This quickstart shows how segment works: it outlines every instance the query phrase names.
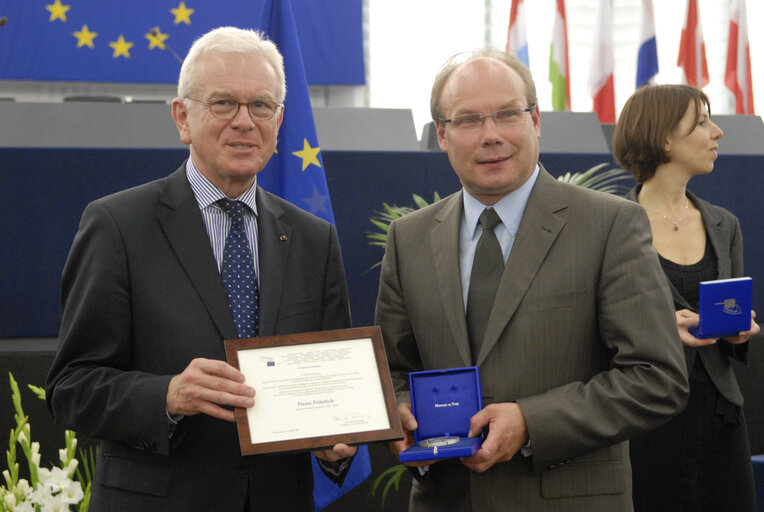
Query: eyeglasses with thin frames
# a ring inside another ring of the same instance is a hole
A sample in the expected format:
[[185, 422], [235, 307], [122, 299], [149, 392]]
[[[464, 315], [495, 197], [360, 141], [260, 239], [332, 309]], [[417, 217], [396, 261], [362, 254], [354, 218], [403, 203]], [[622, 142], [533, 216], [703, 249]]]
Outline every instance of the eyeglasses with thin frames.
[[184, 98], [200, 103], [205, 104], [208, 108], [212, 116], [221, 120], [231, 120], [237, 116], [242, 105], [247, 106], [249, 114], [252, 120], [259, 120], [263, 121], [272, 119], [284, 105], [264, 99], [260, 99], [247, 103], [239, 102], [230, 98], [225, 98], [213, 99], [206, 101], [193, 98], [187, 96]]
[[439, 118], [440, 122], [446, 124], [450, 124], [455, 130], [467, 132], [474, 131], [482, 128], [487, 118], [492, 118], [497, 126], [509, 127], [518, 124], [522, 121], [524, 113], [533, 111], [536, 107], [535, 104], [525, 108], [519, 108], [501, 109], [489, 114], [464, 114], [455, 116], [450, 119]]

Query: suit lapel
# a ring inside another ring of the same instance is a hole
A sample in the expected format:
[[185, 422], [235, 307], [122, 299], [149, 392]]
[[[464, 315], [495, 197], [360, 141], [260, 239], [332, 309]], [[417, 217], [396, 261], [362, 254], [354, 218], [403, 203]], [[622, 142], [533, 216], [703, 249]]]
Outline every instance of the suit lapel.
[[283, 220], [284, 209], [262, 189], [258, 187], [256, 192], [258, 212], [258, 255], [260, 274], [258, 278], [260, 301], [260, 336], [267, 336], [275, 334], [276, 322], [283, 289], [282, 283], [284, 278], [289, 251], [292, 241], [292, 227]]
[[[224, 339], [237, 338], [236, 331], [220, 275], [210, 245], [210, 241], [197, 203], [186, 177], [185, 164], [167, 179], [160, 199], [166, 209], [158, 215], [158, 220], [170, 244], [221, 335]], [[208, 250], [200, 250], [201, 246]]]
[[708, 208], [707, 205], [693, 194], [688, 192], [689, 197], [698, 209], [700, 210], [705, 228], [712, 247], [717, 257], [717, 265], [718, 279], [722, 279], [731, 277], [731, 260], [725, 255], [729, 254], [730, 241], [732, 238], [732, 232], [733, 226], [725, 226], [724, 219], [713, 210]]
[[480, 353], [476, 359], [476, 364], [480, 365], [498, 341], [501, 334], [509, 322], [541, 267], [546, 255], [566, 222], [557, 213], [568, 205], [555, 190], [560, 184], [542, 168], [529, 198], [498, 290]]
[[459, 236], [462, 211], [462, 191], [446, 199], [447, 203], [435, 217], [435, 225], [430, 234], [430, 244], [436, 276], [437, 288], [453, 338], [457, 344], [457, 349], [464, 365], [468, 366], [472, 364], [472, 358], [469, 345], [460, 275], [459, 258]]

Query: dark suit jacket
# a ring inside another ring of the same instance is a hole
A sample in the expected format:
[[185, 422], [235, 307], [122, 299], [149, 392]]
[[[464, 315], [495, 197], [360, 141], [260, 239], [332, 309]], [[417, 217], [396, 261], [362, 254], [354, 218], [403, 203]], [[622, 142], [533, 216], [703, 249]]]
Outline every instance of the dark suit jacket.
[[[102, 441], [94, 482], [91, 510], [159, 511], [182, 510], [242, 510], [248, 487], [258, 510], [312, 510], [312, 473], [309, 453], [266, 456], [241, 457], [236, 425], [201, 414], [184, 418], [170, 438], [166, 413], [166, 394], [169, 381], [197, 357], [225, 360], [224, 339], [237, 337], [224, 289], [197, 202], [188, 183], [184, 165], [168, 177], [97, 200], [86, 207], [62, 277], [62, 321], [59, 350], [46, 384], [49, 409], [58, 422]], [[336, 233], [329, 224], [258, 188], [257, 193], [259, 240], [260, 332], [262, 336], [349, 327], [348, 297]]]
[[478, 475], [454, 459], [433, 464], [424, 478], [414, 480], [411, 511], [524, 511], [607, 512], [631, 510], [631, 478], [627, 438], [662, 424], [683, 408], [689, 386], [668, 287], [652, 245], [645, 211], [624, 199], [558, 182], [542, 169], [529, 199], [498, 290], [480, 353], [474, 359], [470, 353], [459, 272], [459, 230], [463, 208], [462, 191], [391, 224], [381, 274], [376, 320], [381, 325], [399, 401], [409, 401], [407, 375], [410, 371], [466, 366], [476, 362], [480, 368], [484, 404], [517, 401], [525, 416], [531, 442], [532, 457], [517, 456]]
[[[741, 229], [738, 219], [726, 209], [710, 204], [687, 191], [688, 197], [700, 211], [708, 237], [717, 259], [718, 280], [743, 276], [743, 246]], [[710, 378], [721, 394], [729, 401], [738, 406], [742, 406], [744, 400], [731, 365], [731, 360], [747, 361], [748, 344], [734, 345], [721, 341], [713, 345], [705, 347], [693, 347], [683, 346], [689, 375], [692, 371], [696, 358], [700, 358]], [[673, 285], [669, 283], [676, 310], [686, 309], [698, 312], [695, 307], [690, 305]], [[636, 202], [641, 185], [630, 190], [626, 198]]]

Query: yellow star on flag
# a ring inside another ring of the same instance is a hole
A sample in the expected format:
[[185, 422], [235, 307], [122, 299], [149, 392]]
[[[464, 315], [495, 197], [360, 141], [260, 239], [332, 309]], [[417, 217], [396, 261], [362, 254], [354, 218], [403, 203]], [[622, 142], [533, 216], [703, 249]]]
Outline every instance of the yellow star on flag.
[[187, 8], [185, 2], [181, 1], [177, 8], [170, 9], [171, 13], [175, 15], [174, 24], [176, 25], [182, 22], [191, 25], [190, 15], [194, 13], [195, 9]]
[[91, 32], [86, 24], [83, 24], [82, 29], [78, 31], [73, 32], [74, 37], [76, 37], [78, 41], [77, 44], [77, 48], [80, 48], [84, 46], [88, 46], [90, 48], [94, 48], [93, 39], [99, 34], [96, 32]]
[[48, 4], [45, 8], [51, 13], [50, 16], [49, 21], [52, 22], [59, 18], [62, 22], [67, 22], [66, 13], [72, 6], [62, 5], [60, 0], [55, 0], [55, 4]]
[[117, 59], [120, 55], [126, 58], [130, 58], [129, 50], [134, 46], [134, 43], [125, 40], [123, 35], [121, 34], [116, 42], [109, 42], [109, 46], [110, 46], [114, 49], [113, 58]]
[[319, 147], [312, 148], [306, 139], [304, 139], [304, 146], [302, 150], [291, 153], [302, 159], [302, 170], [304, 171], [310, 164], [314, 164], [320, 168], [321, 165], [317, 157], [320, 150]]
[[169, 38], [169, 34], [163, 33], [160, 30], [158, 26], [152, 29], [149, 33], [145, 34], [145, 36], [149, 41], [149, 50], [159, 47], [162, 51], [167, 47], [163, 42]]

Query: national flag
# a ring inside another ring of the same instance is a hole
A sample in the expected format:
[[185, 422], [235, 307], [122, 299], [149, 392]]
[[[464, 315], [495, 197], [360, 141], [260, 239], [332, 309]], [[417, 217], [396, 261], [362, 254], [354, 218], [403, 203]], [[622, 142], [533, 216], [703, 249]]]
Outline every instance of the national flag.
[[[267, 0], [227, 0], [220, 2], [197, 0], [132, 0], [128, 2], [95, 0], [0, 0], [0, 15], [5, 22], [0, 28], [0, 80], [112, 82], [123, 83], [176, 83], [182, 59], [193, 41], [213, 28], [227, 26], [264, 30], [266, 21], [258, 18]], [[314, 84], [360, 85], [365, 83], [363, 53], [362, 0], [293, 0], [297, 27], [300, 34], [308, 81]]]
[[527, 36], [527, 32], [525, 22], [525, 12], [523, 0], [512, 0], [510, 11], [510, 18], [507, 37], [506, 51], [516, 56], [529, 68], [529, 56]]
[[569, 57], [567, 35], [567, 25], [564, 0], [556, 0], [556, 8], [553, 26], [552, 39], [550, 47], [549, 74], [549, 80], [552, 85], [552, 106], [554, 110], [571, 110], [570, 89]]
[[749, 41], [748, 43], [747, 21], [745, 0], [732, 0], [728, 45], [725, 79], [725, 83], [735, 96], [735, 113], [754, 115], [754, 106]]
[[640, 45], [638, 53], [637, 71], [636, 78], [636, 87], [639, 88], [652, 82], [655, 76], [658, 72], [658, 62], [656, 36], [652, 0], [642, 0], [641, 26], [640, 35]]
[[[266, 32], [271, 40], [277, 45], [284, 58], [287, 89], [284, 111], [284, 118], [278, 135], [277, 152], [272, 156], [265, 169], [258, 174], [257, 185], [334, 224], [334, 219], [319, 144], [314, 123], [299, 41], [292, 10], [290, 0], [265, 0], [261, 19], [268, 20]], [[312, 455], [315, 508], [319, 510], [355, 487], [368, 477], [371, 472], [371, 465], [367, 446], [360, 446], [342, 486], [338, 486], [325, 475]]]
[[613, 38], [612, 33], [612, 9], [609, 0], [600, 0], [597, 12], [592, 56], [590, 63], [588, 82], [588, 90], [593, 99], [593, 110], [598, 116], [601, 123], [615, 124], [615, 106], [614, 83], [613, 75], [614, 71]]
[[700, 88], [709, 83], [709, 75], [706, 57], [705, 47], [699, 13], [697, 0], [688, 0], [687, 9], [687, 16], [682, 31], [677, 65], [683, 69], [682, 82]]

